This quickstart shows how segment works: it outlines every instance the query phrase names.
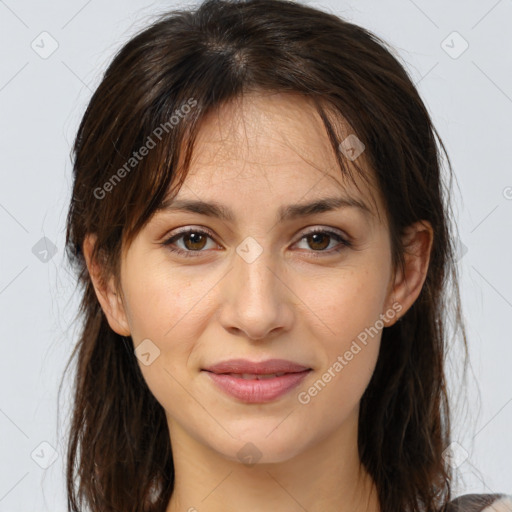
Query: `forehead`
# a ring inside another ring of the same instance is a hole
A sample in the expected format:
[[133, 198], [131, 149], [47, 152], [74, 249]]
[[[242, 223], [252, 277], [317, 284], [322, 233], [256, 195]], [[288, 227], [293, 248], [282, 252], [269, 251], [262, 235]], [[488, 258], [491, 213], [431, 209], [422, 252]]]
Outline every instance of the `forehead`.
[[[210, 167], [211, 172], [217, 166], [235, 164], [240, 174], [272, 170], [278, 167], [288, 171], [298, 164], [303, 168], [305, 161], [317, 167], [320, 174], [336, 164], [331, 146], [321, 119], [313, 106], [306, 98], [296, 94], [270, 93], [248, 93], [242, 97], [238, 97], [208, 114], [204, 119], [199, 130], [196, 149], [192, 160], [191, 175], [201, 171], [206, 167]], [[337, 173], [333, 169], [331, 173], [334, 177]]]
[[[189, 170], [184, 183], [174, 200], [198, 200], [226, 202], [234, 204], [238, 201], [245, 203], [264, 197], [264, 204], [295, 204], [312, 200], [319, 197], [344, 197], [357, 203], [366, 204], [370, 212], [378, 216], [382, 206], [368, 185], [356, 172], [352, 172], [355, 183], [342, 173], [324, 124], [313, 103], [307, 98], [299, 94], [260, 92], [245, 94], [209, 113], [202, 121], [195, 143]], [[336, 127], [341, 140], [352, 132], [338, 122]], [[358, 158], [358, 165], [367, 168], [363, 153]], [[352, 163], [345, 158], [346, 166], [350, 168]], [[368, 171], [371, 185], [373, 181], [372, 173]], [[164, 203], [170, 204], [169, 195]]]

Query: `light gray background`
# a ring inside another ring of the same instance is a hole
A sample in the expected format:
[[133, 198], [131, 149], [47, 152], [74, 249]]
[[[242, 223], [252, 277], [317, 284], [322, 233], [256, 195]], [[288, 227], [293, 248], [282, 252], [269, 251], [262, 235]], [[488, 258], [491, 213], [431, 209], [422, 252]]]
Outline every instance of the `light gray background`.
[[[61, 423], [57, 426], [57, 390], [64, 367], [78, 333], [72, 323], [78, 302], [63, 252], [65, 217], [71, 186], [70, 146], [86, 103], [115, 51], [158, 13], [188, 3], [109, 0], [56, 0], [49, 2], [0, 0], [0, 105], [1, 109], [0, 266], [1, 355], [0, 360], [0, 511], [65, 511], [64, 477], [65, 433], [69, 396], [69, 380], [61, 398]], [[454, 432], [456, 464], [462, 477], [455, 492], [512, 492], [512, 394], [510, 321], [512, 317], [512, 274], [510, 267], [512, 223], [512, 145], [511, 141], [512, 93], [512, 0], [446, 1], [395, 0], [373, 1], [310, 0], [306, 3], [323, 7], [373, 31], [395, 47], [411, 73], [449, 151], [460, 188], [454, 196], [461, 243], [459, 265], [462, 275], [462, 296], [467, 323], [474, 376], [470, 374], [469, 405], [471, 416], [462, 415]], [[37, 244], [45, 236], [58, 250], [47, 262]], [[46, 470], [41, 467], [52, 463], [52, 446], [58, 457]], [[54, 39], [59, 47], [46, 58]], [[478, 387], [481, 392], [481, 408], [478, 407]], [[469, 46], [460, 56], [466, 40]], [[454, 387], [454, 400], [460, 403]]]

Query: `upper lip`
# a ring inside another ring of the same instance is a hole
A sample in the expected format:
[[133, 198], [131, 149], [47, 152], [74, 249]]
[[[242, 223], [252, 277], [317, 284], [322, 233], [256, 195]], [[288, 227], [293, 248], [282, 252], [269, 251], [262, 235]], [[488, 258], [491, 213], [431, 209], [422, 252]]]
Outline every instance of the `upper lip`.
[[223, 361], [208, 367], [204, 370], [219, 374], [225, 373], [246, 374], [254, 374], [258, 375], [263, 374], [286, 373], [296, 373], [312, 369], [285, 359], [273, 359], [257, 362], [244, 359], [232, 359]]

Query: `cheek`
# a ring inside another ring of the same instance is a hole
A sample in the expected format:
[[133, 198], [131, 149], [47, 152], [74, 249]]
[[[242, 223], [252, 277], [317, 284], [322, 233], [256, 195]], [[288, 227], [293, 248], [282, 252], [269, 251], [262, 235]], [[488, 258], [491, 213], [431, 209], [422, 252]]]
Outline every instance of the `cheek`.
[[184, 325], [194, 325], [203, 302], [199, 303], [205, 285], [170, 269], [168, 263], [158, 261], [153, 264], [139, 265], [133, 262], [126, 277], [124, 288], [127, 299], [132, 332], [134, 342], [147, 338], [153, 339], [158, 343], [162, 344], [175, 337], [175, 333], [183, 329]]
[[326, 341], [327, 345], [336, 348], [341, 348], [365, 329], [374, 326], [383, 311], [387, 289], [387, 270], [376, 265], [362, 265], [336, 270], [331, 269], [323, 275], [318, 275], [315, 279], [297, 280], [294, 287], [295, 293], [301, 298], [305, 312], [310, 319], [309, 324], [317, 329], [317, 334], [323, 333], [322, 338]]
[[160, 403], [164, 404], [171, 398], [175, 401], [186, 400], [190, 398], [180, 385], [190, 378], [190, 356], [198, 346], [198, 341], [210, 319], [213, 308], [211, 302], [215, 295], [215, 286], [219, 279], [219, 275], [212, 273], [199, 275], [197, 268], [191, 268], [189, 272], [183, 269], [174, 269], [162, 254], [151, 254], [143, 258], [134, 251], [135, 255], [126, 260], [126, 265], [123, 269], [123, 290], [127, 300], [132, 340], [135, 348], [144, 340], [148, 339], [155, 344], [157, 356], [150, 365], [139, 364], [143, 375], [150, 389]]
[[188, 360], [198, 337], [197, 330], [200, 323], [199, 314], [202, 302], [198, 303], [198, 294], [194, 292], [194, 283], [171, 272], [162, 273], [163, 264], [140, 266], [144, 270], [131, 272], [124, 287], [129, 310], [131, 332], [134, 348], [147, 339], [151, 340], [151, 363], [146, 365], [141, 358], [138, 363], [145, 381], [158, 402], [167, 410], [174, 408], [186, 410], [189, 406], [190, 398], [186, 391], [187, 371]]
[[320, 343], [318, 353], [322, 354], [318, 377], [311, 387], [303, 390], [306, 394], [302, 403], [310, 401], [313, 408], [326, 406], [330, 403], [344, 404], [338, 411], [343, 414], [358, 402], [371, 378], [377, 361], [383, 324], [380, 316], [385, 299], [386, 291], [385, 271], [377, 266], [371, 267], [365, 266], [336, 273], [331, 272], [327, 277], [315, 280], [314, 284], [300, 290], [305, 304], [311, 305], [307, 312], [306, 328], [310, 329], [308, 336]]

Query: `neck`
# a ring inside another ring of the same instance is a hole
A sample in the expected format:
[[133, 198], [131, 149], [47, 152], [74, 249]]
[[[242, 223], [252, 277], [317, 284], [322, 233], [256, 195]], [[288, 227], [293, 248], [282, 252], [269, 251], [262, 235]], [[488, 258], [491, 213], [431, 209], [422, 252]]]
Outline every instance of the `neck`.
[[357, 413], [343, 424], [342, 428], [288, 460], [276, 463], [256, 464], [250, 466], [228, 459], [190, 436], [175, 422], [169, 420], [175, 473], [175, 484], [173, 493], [166, 512], [249, 512], [271, 509], [288, 512], [380, 512], [377, 490], [373, 481], [360, 462], [357, 447]]

